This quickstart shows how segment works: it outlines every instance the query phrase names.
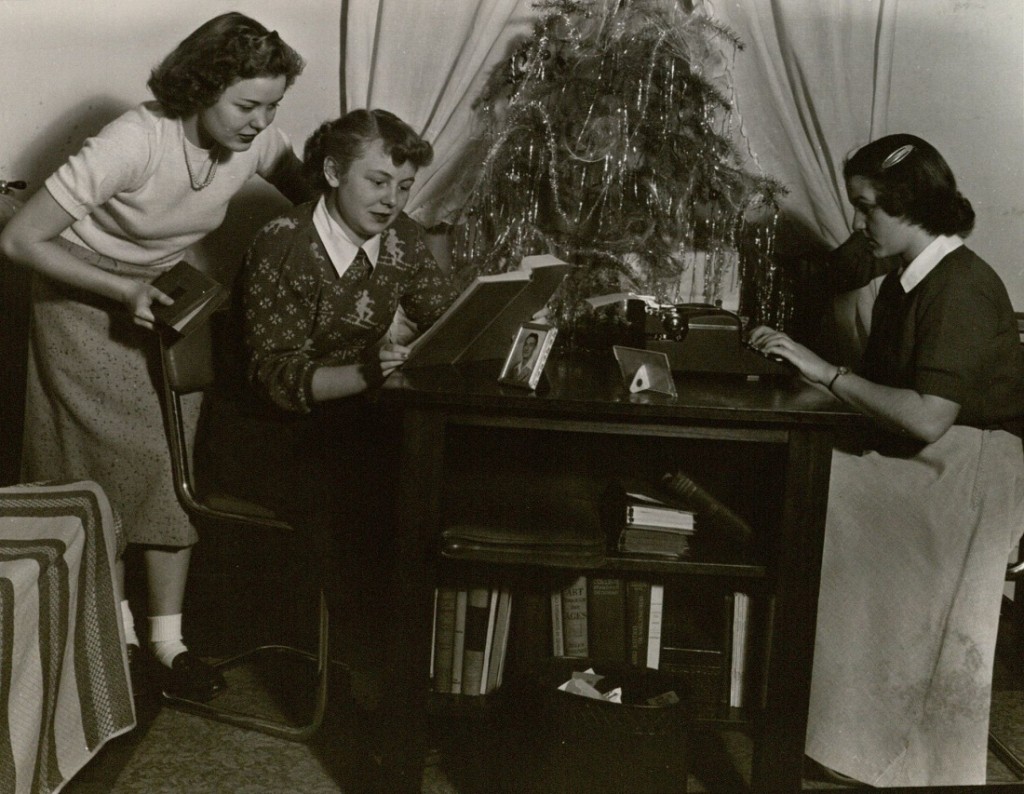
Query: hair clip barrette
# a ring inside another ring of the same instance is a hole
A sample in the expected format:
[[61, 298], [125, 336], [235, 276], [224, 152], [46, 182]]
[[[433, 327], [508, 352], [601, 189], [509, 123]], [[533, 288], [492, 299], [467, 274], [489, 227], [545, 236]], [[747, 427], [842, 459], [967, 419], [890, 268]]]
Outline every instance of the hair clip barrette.
[[907, 157], [915, 148], [911, 143], [898, 148], [888, 155], [882, 163], [881, 168], [886, 169], [891, 167], [897, 164]]

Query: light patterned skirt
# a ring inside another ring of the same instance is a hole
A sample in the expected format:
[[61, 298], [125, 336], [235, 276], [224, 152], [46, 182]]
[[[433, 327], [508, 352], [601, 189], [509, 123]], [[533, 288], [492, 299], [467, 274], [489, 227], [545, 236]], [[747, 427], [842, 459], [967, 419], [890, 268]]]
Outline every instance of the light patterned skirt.
[[889, 458], [873, 452], [860, 457], [837, 451], [833, 454], [806, 751], [808, 755], [829, 768], [876, 786], [970, 785], [986, 783], [987, 736], [996, 635], [1007, 560], [1024, 527], [1024, 457], [1020, 439], [1006, 432], [954, 426], [940, 439], [910, 459]]
[[[158, 339], [154, 332], [134, 325], [122, 305], [37, 275], [33, 278], [31, 322], [22, 467], [22, 478], [25, 482], [88, 479], [100, 483], [120, 516], [130, 543], [184, 548], [195, 543], [199, 536], [174, 494], [169, 454], [159, 394], [160, 374]], [[89, 264], [128, 278], [150, 282], [161, 271], [117, 261], [65, 242], [64, 247]], [[191, 438], [198, 418], [200, 395], [196, 395], [183, 407]]]

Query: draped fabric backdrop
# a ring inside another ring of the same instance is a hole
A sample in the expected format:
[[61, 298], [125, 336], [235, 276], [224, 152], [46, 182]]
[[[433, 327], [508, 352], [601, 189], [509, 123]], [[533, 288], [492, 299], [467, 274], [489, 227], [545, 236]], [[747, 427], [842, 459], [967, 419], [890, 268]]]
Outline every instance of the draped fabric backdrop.
[[746, 137], [763, 168], [791, 188], [785, 209], [832, 248], [849, 235], [848, 210], [841, 170], [844, 157], [853, 149], [886, 132], [897, 0], [827, 3], [816, 0], [708, 0], [714, 15], [738, 33], [747, 48], [737, 56], [734, 67], [737, 101]]
[[[841, 170], [844, 157], [853, 149], [886, 132], [897, 0], [865, 0], [823, 3], [819, 0], [702, 0], [707, 11], [736, 31], [747, 47], [731, 62], [731, 82], [741, 125], [739, 133], [755, 164], [790, 188], [782, 209], [813, 237], [832, 249], [849, 235], [850, 225]], [[460, 203], [467, 180], [460, 158], [472, 143], [474, 127], [472, 104], [489, 72], [509, 54], [513, 40], [528, 33], [536, 12], [530, 0], [447, 0], [443, 5], [402, 0], [346, 0], [344, 88], [347, 108], [381, 107], [395, 112], [435, 144], [435, 162], [420, 173], [407, 211], [427, 227], [435, 225]], [[847, 338], [839, 345], [855, 354], [867, 331], [877, 283], [848, 296], [837, 306], [839, 327]]]
[[424, 226], [433, 227], [461, 202], [459, 183], [466, 176], [460, 167], [460, 157], [471, 142], [474, 130], [473, 103], [493, 67], [510, 54], [513, 39], [531, 32], [534, 15], [531, 0], [445, 0], [444, 4], [404, 0], [348, 0], [344, 25], [346, 32], [344, 73], [347, 110], [364, 107], [386, 109], [397, 114], [434, 145], [436, 155], [430, 167], [421, 170], [406, 210]]
[[[852, 150], [889, 132], [887, 124], [895, 32], [897, 0], [880, 0], [824, 3], [819, 0], [704, 0], [714, 15], [737, 32], [747, 48], [737, 56], [733, 69], [739, 114], [743, 122], [742, 131], [762, 168], [790, 188], [783, 211], [831, 249], [849, 236], [852, 211], [848, 207], [842, 175], [842, 161]], [[836, 303], [839, 348], [850, 361], [858, 356], [870, 327], [870, 315], [880, 278], [866, 287], [844, 296]]]

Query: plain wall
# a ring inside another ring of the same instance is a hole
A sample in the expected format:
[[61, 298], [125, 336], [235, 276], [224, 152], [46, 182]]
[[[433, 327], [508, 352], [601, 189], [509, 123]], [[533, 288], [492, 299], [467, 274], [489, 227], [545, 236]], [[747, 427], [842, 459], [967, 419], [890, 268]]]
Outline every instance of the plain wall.
[[957, 177], [961, 191], [972, 203], [977, 214], [977, 225], [967, 244], [993, 266], [1005, 282], [1016, 310], [1024, 312], [1024, 2], [1020, 0], [899, 0], [894, 51], [895, 59], [889, 113], [889, 130], [912, 132], [930, 141], [944, 154]]

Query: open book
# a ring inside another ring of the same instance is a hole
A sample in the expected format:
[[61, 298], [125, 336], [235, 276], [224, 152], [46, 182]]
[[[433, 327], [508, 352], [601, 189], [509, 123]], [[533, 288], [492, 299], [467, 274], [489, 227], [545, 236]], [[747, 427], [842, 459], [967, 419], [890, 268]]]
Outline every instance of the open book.
[[546, 305], [572, 266], [551, 255], [525, 256], [518, 270], [477, 277], [459, 296], [439, 319], [410, 345], [410, 353], [402, 368], [505, 358], [517, 329]]

